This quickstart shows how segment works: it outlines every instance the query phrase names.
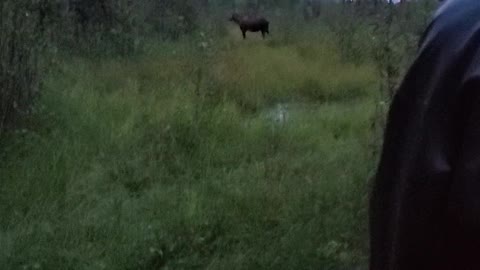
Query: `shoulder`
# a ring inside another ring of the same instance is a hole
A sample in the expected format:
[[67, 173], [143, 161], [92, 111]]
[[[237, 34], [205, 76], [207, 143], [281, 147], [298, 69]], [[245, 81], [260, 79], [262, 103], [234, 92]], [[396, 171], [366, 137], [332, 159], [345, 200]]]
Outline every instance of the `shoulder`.
[[[420, 47], [415, 60], [412, 64], [400, 89], [399, 93], [418, 96], [419, 88], [426, 89], [438, 89], [449, 88], [449, 90], [462, 88], [465, 82], [469, 81], [473, 78], [480, 78], [480, 54], [480, 9], [480, 0], [446, 0], [438, 9], [435, 13], [432, 20], [424, 34], [420, 43]], [[426, 91], [425, 95], [433, 94]], [[456, 92], [454, 91], [447, 91], [450, 93]]]
[[419, 52], [421, 54], [426, 51], [433, 52], [444, 57], [454, 57], [467, 54], [471, 56], [476, 53], [480, 47], [480, 0], [446, 0], [440, 6], [433, 16], [432, 20], [420, 41]]
[[435, 13], [431, 22], [425, 34], [425, 39], [434, 36], [440, 36], [444, 38], [453, 38], [453, 40], [461, 40], [473, 32], [478, 30], [480, 19], [480, 0], [447, 0], [443, 2]]
[[458, 73], [458, 77], [461, 77], [460, 88], [472, 88], [467, 86], [475, 85], [475, 89], [480, 83], [480, 0], [446, 0], [437, 10], [429, 27], [425, 34], [425, 38], [422, 44], [421, 51], [425, 52], [434, 51], [435, 58], [438, 62], [436, 64], [444, 65], [450, 75]]

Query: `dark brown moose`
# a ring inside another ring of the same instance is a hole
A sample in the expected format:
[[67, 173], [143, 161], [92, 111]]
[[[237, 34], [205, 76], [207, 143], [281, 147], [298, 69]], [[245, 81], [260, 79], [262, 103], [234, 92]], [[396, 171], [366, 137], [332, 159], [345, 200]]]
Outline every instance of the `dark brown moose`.
[[268, 21], [263, 17], [253, 17], [241, 16], [234, 12], [229, 20], [234, 22], [239, 25], [241, 31], [244, 39], [246, 38], [246, 32], [248, 31], [253, 32], [257, 32], [261, 31], [263, 39], [264, 38], [266, 33], [270, 34], [269, 33], [269, 21]]

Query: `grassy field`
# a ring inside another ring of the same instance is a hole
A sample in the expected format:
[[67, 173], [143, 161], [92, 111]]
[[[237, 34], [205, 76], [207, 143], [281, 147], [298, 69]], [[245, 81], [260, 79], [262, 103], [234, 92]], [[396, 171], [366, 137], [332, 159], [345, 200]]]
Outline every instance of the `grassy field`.
[[44, 82], [36, 114], [30, 119], [27, 128], [8, 135], [0, 143], [4, 151], [0, 155], [0, 269], [338, 269], [365, 269], [367, 245], [366, 224], [367, 183], [374, 167], [371, 122], [374, 113], [378, 83], [375, 69], [367, 64], [354, 65], [343, 61], [335, 43], [316, 32], [306, 33], [310, 38], [293, 38], [277, 32], [264, 41], [255, 36], [241, 42], [238, 29], [230, 28], [223, 38], [211, 38], [203, 33], [175, 42], [152, 41], [143, 54], [129, 58], [89, 59], [63, 56]]

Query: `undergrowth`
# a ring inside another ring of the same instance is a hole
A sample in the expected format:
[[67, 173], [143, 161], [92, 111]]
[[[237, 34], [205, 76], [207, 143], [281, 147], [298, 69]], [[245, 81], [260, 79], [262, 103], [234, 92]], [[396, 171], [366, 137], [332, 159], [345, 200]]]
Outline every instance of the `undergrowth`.
[[284, 45], [274, 37], [271, 41], [247, 40], [241, 44], [232, 34], [213, 42], [203, 37], [151, 46], [145, 54], [129, 58], [95, 60], [80, 58], [64, 58], [45, 81], [35, 115], [30, 116], [26, 128], [6, 135], [0, 160], [0, 264], [4, 269], [342, 269], [365, 266], [366, 245], [366, 210], [367, 182], [374, 164], [368, 150], [370, 142], [370, 119], [374, 110], [376, 82], [375, 70], [368, 64], [349, 64], [342, 60], [337, 49], [328, 40], [315, 37], [307, 41], [292, 41]]

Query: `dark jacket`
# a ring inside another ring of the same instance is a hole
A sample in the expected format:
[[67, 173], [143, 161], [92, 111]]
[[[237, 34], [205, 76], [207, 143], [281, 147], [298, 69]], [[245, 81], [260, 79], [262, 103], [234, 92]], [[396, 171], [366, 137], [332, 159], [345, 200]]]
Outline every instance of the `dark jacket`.
[[480, 0], [448, 0], [439, 8], [422, 39], [417, 57], [409, 70], [393, 100], [389, 113], [383, 148], [370, 203], [371, 270], [480, 270]]

